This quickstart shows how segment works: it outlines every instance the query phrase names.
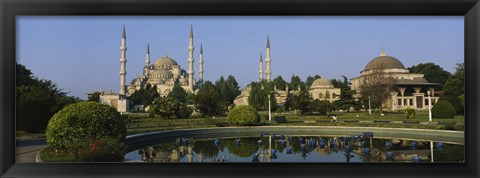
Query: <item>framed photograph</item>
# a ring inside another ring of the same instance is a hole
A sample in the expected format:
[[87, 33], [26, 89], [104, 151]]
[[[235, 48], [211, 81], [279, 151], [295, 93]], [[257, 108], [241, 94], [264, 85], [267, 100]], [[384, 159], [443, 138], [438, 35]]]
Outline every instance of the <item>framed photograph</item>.
[[97, 2], [67, 1], [19, 1], [1, 1], [1, 71], [0, 168], [2, 177], [207, 177], [215, 176], [230, 177], [359, 177], [382, 176], [405, 177], [478, 177], [478, 76], [480, 7], [477, 0], [459, 2], [452, 0], [424, 1], [263, 1], [105, 1]]

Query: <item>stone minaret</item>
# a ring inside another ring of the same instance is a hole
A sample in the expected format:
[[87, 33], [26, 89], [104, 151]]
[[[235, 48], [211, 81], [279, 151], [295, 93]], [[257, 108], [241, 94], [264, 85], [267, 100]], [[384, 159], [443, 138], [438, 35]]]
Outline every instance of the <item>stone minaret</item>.
[[265, 58], [266, 64], [266, 72], [265, 70], [266, 75], [266, 79], [267, 81], [271, 81], [271, 66], [270, 49], [270, 45], [269, 36], [267, 36], [266, 54], [266, 60]]
[[146, 64], [145, 62], [144, 72], [144, 76], [148, 76], [150, 67], [150, 54], [149, 45], [149, 41], [147, 44], [146, 61], [145, 59]]
[[259, 78], [261, 82], [263, 79], [263, 60], [262, 53], [260, 53], [260, 64], [259, 62], [260, 66], [259, 73]]
[[203, 81], [203, 72], [204, 74], [203, 65], [204, 62], [203, 57], [203, 50], [202, 45], [201, 43], [200, 49], [199, 64], [199, 81]]
[[125, 25], [123, 25], [122, 38], [122, 44], [120, 48], [121, 49], [121, 53], [120, 64], [121, 64], [120, 69], [120, 89], [119, 94], [121, 95], [125, 95], [125, 77], [127, 72], [126, 71], [126, 61], [127, 63], [126, 54], [126, 49], [127, 51], [126, 42], [126, 38]]
[[193, 66], [193, 61], [194, 63], [193, 54], [194, 49], [193, 44], [193, 28], [191, 24], [190, 29], [189, 45], [188, 49], [189, 53], [188, 58], [189, 67], [188, 74], [188, 83], [190, 92], [193, 92], [193, 73], [194, 75]]

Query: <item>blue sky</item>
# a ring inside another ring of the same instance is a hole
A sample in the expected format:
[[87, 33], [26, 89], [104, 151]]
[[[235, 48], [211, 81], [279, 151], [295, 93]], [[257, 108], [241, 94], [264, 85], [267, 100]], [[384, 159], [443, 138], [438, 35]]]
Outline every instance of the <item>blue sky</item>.
[[407, 67], [421, 63], [434, 62], [450, 72], [454, 72], [455, 64], [464, 62], [464, 16], [403, 16], [362, 16], [356, 17], [340, 16], [183, 16], [20, 16], [17, 19], [17, 61], [33, 71], [35, 76], [55, 82], [60, 88], [74, 96], [86, 99], [86, 93], [105, 89], [119, 90], [119, 65], [122, 25], [126, 24], [127, 38], [127, 83], [142, 72], [145, 61], [146, 43], [150, 40], [151, 62], [167, 53], [181, 65], [183, 69], [187, 69], [189, 24], [193, 24], [194, 32], [194, 64], [195, 78], [198, 78], [198, 66], [200, 43], [204, 46], [204, 78], [213, 82], [221, 76], [234, 75], [242, 88], [252, 81], [258, 81], [259, 57], [261, 51], [265, 55], [266, 37], [270, 34], [272, 67], [272, 78], [280, 75], [288, 82], [293, 74], [298, 75], [304, 80], [307, 76], [316, 74], [329, 79], [335, 78], [340, 79], [342, 74], [350, 78], [356, 77], [370, 60], [380, 55], [382, 45], [387, 54], [397, 58]]

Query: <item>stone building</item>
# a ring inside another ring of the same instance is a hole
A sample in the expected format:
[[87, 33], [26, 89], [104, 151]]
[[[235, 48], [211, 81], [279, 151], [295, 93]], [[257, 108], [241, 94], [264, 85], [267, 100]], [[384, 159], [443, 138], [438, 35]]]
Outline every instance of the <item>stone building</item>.
[[186, 92], [194, 92], [203, 82], [203, 62], [204, 64], [202, 46], [200, 46], [199, 73], [199, 79], [197, 82], [194, 77], [193, 64], [194, 60], [193, 58], [194, 54], [193, 37], [193, 27], [190, 25], [190, 30], [188, 52], [188, 71], [184, 70], [174, 59], [165, 54], [159, 58], [152, 64], [150, 62], [150, 47], [148, 42], [147, 45], [145, 63], [143, 69], [143, 74], [133, 79], [130, 83], [130, 85], [126, 85], [125, 83], [127, 71], [126, 70], [126, 61], [127, 63], [126, 54], [127, 49], [126, 42], [126, 35], [125, 26], [123, 26], [122, 36], [120, 64], [120, 89], [118, 94], [111, 92], [107, 93], [103, 92], [100, 96], [100, 102], [107, 104], [115, 108], [120, 112], [128, 112], [129, 110], [128, 106], [129, 102], [127, 98], [136, 91], [146, 87], [149, 83], [152, 86], [156, 86], [158, 92], [160, 96], [166, 96], [173, 88], [175, 84], [179, 84]]
[[391, 96], [383, 102], [382, 106], [390, 110], [402, 110], [408, 107], [416, 109], [428, 109], [428, 101], [427, 90], [431, 93], [432, 106], [437, 102], [439, 98], [433, 87], [441, 85], [437, 83], [430, 83], [424, 78], [424, 74], [420, 74], [410, 73], [399, 60], [394, 57], [386, 55], [382, 49], [381, 55], [373, 59], [365, 66], [364, 70], [360, 72], [360, 76], [351, 79], [351, 89], [357, 91], [356, 97], [358, 98], [362, 96], [359, 94], [362, 84], [371, 78], [381, 78], [390, 85], [389, 91]]
[[331, 82], [328, 79], [320, 78], [314, 81], [311, 86], [309, 90], [310, 96], [314, 99], [325, 100], [331, 102], [333, 102], [340, 99], [341, 89], [339, 88], [335, 88]]

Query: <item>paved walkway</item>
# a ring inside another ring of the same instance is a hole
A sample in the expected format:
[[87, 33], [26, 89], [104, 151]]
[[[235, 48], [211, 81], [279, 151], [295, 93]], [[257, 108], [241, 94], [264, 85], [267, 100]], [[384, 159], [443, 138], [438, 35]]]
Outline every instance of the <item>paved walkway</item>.
[[20, 162], [24, 163], [29, 162], [35, 162], [35, 158], [38, 151], [47, 146], [46, 143], [46, 139], [44, 138], [20, 138], [22, 139], [17, 138], [16, 143], [16, 162]]

